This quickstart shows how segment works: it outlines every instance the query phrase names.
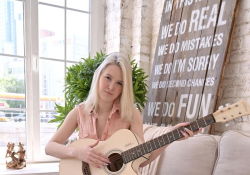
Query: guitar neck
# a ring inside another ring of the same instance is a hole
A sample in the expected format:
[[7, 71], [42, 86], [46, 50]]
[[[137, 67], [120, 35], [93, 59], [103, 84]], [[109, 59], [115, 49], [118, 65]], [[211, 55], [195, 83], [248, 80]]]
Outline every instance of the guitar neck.
[[[158, 137], [139, 145], [123, 152], [122, 155], [122, 156], [124, 163], [127, 163], [136, 159], [142, 156], [155, 150], [173, 142], [180, 139], [180, 138], [184, 137], [181, 132], [182, 131], [184, 131], [184, 127], [180, 127], [168, 133], [162, 135]], [[215, 123], [215, 120], [212, 114], [210, 114], [190, 123], [189, 125], [185, 126], [185, 127], [194, 132], [199, 130], [199, 128], [203, 128], [213, 123]]]

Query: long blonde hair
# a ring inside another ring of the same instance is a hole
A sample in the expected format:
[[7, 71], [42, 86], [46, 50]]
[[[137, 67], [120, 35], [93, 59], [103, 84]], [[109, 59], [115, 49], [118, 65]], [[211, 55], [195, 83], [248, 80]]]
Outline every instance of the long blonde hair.
[[130, 60], [121, 56], [119, 53], [115, 52], [108, 55], [101, 64], [96, 70], [93, 77], [91, 85], [91, 90], [90, 88], [89, 94], [85, 102], [85, 109], [93, 109], [98, 110], [98, 87], [100, 76], [104, 70], [108, 65], [114, 64], [120, 67], [122, 72], [123, 84], [121, 95], [118, 97], [120, 102], [120, 112], [121, 118], [122, 118], [128, 121], [131, 121], [133, 115], [134, 109], [134, 96], [132, 82], [132, 70], [130, 62]]

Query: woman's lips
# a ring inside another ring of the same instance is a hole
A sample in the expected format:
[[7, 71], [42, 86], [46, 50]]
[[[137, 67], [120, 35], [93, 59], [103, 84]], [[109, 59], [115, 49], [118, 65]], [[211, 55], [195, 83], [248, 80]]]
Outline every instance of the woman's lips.
[[107, 94], [112, 95], [112, 93], [108, 91], [105, 91]]

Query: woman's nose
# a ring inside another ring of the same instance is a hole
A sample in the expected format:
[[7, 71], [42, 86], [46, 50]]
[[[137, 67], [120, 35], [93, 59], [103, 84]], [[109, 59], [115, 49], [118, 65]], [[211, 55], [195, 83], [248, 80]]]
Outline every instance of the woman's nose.
[[116, 84], [111, 82], [109, 85], [109, 89], [112, 90], [114, 89], [115, 85]]

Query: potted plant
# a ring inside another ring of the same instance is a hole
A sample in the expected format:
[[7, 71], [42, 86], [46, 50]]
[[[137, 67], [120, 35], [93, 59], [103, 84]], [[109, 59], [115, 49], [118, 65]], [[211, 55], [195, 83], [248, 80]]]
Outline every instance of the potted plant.
[[[92, 80], [93, 75], [95, 71], [105, 58], [106, 55], [101, 52], [96, 54], [93, 59], [90, 57], [86, 58], [82, 58], [82, 61], [68, 68], [66, 75], [65, 86], [65, 102], [64, 106], [62, 105], [56, 104], [56, 109], [57, 115], [55, 115], [55, 119], [49, 121], [50, 123], [55, 122], [59, 122], [58, 128], [60, 127], [68, 113], [73, 109], [75, 105], [79, 104], [87, 98], [90, 88]], [[131, 62], [132, 69], [132, 73], [133, 89], [135, 97], [135, 101], [137, 108], [141, 111], [144, 107], [147, 100], [146, 96], [147, 90], [147, 86], [146, 82], [148, 77], [142, 69], [138, 67], [138, 66], [133, 59]]]

